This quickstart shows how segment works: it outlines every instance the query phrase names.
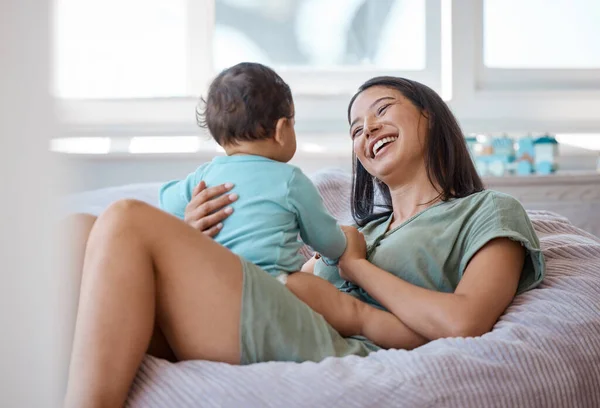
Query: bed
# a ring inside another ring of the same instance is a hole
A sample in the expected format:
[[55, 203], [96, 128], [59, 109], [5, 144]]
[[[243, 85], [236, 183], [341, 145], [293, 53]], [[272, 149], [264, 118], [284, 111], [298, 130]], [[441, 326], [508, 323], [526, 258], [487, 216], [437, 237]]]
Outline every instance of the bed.
[[[600, 407], [600, 239], [575, 227], [565, 217], [545, 211], [529, 211], [530, 216], [540, 239], [547, 264], [547, 276], [539, 287], [517, 297], [491, 332], [476, 338], [452, 338], [436, 340], [412, 351], [396, 350], [379, 351], [366, 357], [329, 358], [319, 363], [266, 363], [247, 366], [237, 366], [201, 361], [191, 361], [174, 364], [148, 356], [141, 366], [129, 395], [128, 407], [352, 407], [380, 406], [415, 407]], [[62, 208], [66, 213], [83, 212], [97, 214], [118, 198], [136, 198], [156, 205], [159, 182], [92, 191], [66, 197]], [[312, 176], [323, 197], [327, 207], [342, 222], [349, 220], [350, 176], [342, 171], [326, 170]]]

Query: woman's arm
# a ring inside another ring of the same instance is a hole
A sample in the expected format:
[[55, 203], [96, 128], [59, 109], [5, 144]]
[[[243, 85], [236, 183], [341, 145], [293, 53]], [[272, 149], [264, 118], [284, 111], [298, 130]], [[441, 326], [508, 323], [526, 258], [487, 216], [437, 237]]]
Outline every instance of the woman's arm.
[[525, 257], [525, 251], [520, 244], [505, 238], [499, 238], [489, 242], [473, 256], [465, 272], [454, 293], [443, 293], [422, 288], [409, 283], [373, 265], [364, 259], [343, 260], [341, 266], [344, 276], [361, 287], [414, 331], [431, 340], [446, 337], [460, 337], [479, 336], [491, 330], [493, 326], [512, 300], [516, 292]]

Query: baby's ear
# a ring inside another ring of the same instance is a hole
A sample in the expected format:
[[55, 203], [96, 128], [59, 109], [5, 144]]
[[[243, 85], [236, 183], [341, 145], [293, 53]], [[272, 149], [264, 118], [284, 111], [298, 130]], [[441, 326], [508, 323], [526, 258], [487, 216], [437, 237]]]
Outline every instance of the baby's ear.
[[275, 130], [274, 135], [274, 139], [278, 144], [283, 145], [285, 141], [285, 131], [287, 125], [288, 125], [287, 121], [290, 119], [288, 119], [284, 117], [278, 119]]

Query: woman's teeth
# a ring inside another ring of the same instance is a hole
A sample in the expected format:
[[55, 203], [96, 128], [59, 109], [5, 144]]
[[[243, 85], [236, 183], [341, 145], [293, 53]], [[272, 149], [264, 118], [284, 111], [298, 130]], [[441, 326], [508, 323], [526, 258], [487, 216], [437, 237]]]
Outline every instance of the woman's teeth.
[[373, 157], [375, 157], [375, 156], [380, 149], [386, 144], [394, 141], [397, 140], [397, 137], [388, 137], [381, 139], [374, 144], [372, 151]]

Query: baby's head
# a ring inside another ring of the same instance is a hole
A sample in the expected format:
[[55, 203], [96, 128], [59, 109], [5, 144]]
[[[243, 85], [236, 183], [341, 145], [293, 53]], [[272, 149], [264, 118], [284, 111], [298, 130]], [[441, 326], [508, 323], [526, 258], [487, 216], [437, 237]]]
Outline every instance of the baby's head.
[[197, 109], [197, 118], [199, 126], [208, 128], [215, 141], [224, 148], [227, 154], [251, 154], [263, 156], [286, 163], [293, 157], [296, 149], [296, 143], [294, 127], [294, 106], [290, 88], [272, 69], [257, 63], [240, 63], [221, 72], [211, 83], [206, 100], [201, 100], [203, 107]]

